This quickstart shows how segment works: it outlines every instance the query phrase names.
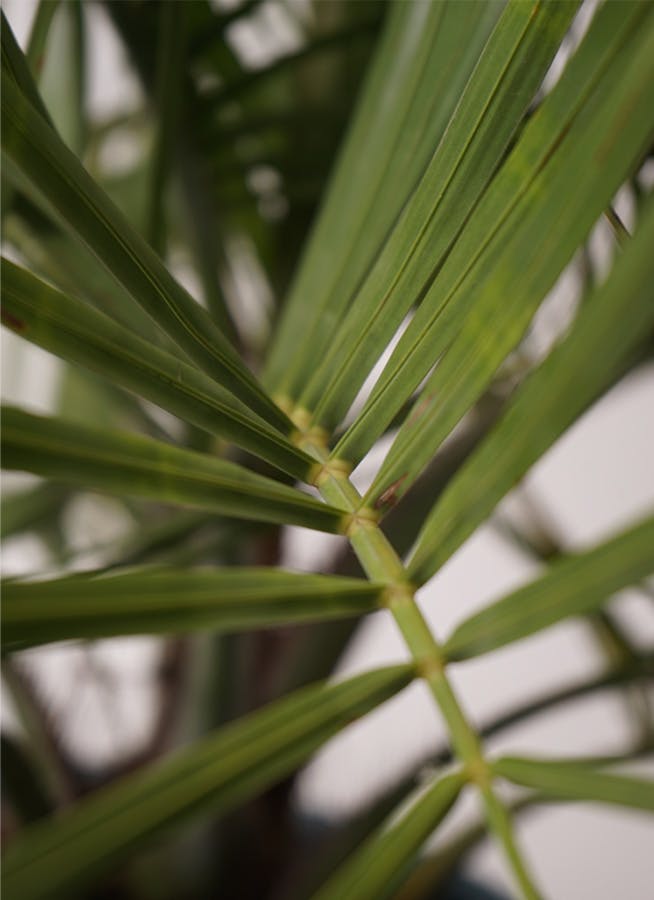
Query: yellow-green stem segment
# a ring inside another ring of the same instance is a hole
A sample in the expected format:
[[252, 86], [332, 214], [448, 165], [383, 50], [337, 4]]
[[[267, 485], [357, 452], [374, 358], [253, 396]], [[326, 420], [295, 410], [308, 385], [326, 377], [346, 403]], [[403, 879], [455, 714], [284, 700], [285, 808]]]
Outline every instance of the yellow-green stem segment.
[[392, 614], [412, 655], [418, 676], [424, 679], [445, 720], [454, 751], [463, 763], [468, 780], [477, 785], [483, 798], [488, 824], [502, 844], [515, 876], [527, 900], [538, 900], [539, 896], [517, 848], [509, 815], [493, 789], [491, 771], [484, 757], [478, 736], [466, 717], [445, 672], [445, 660], [440, 646], [434, 637], [415, 599], [415, 587], [410, 583], [404, 565], [380, 528], [374, 512], [362, 506], [362, 498], [350, 480], [347, 468], [340, 462], [329, 461], [329, 452], [322, 434], [306, 430], [306, 415], [301, 412], [293, 416], [298, 428], [295, 437], [296, 443], [317, 459], [313, 482], [328, 503], [344, 510], [344, 530], [368, 578], [386, 585], [385, 604]]

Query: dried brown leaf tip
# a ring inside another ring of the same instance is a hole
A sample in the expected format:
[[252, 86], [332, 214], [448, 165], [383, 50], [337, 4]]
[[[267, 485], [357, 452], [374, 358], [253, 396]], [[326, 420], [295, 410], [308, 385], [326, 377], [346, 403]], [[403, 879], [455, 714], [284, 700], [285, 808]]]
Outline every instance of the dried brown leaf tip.
[[402, 482], [407, 478], [408, 473], [405, 473], [385, 489], [379, 496], [375, 502], [374, 508], [378, 510], [384, 508], [391, 508], [395, 506], [399, 499], [397, 495], [397, 491]]

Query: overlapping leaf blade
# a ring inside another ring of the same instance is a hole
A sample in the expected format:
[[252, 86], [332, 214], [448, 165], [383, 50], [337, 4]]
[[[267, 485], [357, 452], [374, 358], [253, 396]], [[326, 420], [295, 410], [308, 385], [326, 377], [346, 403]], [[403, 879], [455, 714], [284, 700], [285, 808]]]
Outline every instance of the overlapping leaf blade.
[[[552, 195], [550, 205], [534, 192], [534, 182], [555, 153], [561, 154], [561, 146], [572, 124], [592, 98], [621, 77], [630, 57], [630, 43], [643, 24], [648, 24], [648, 11], [642, 4], [606, 4], [599, 11], [579, 49], [568, 64], [559, 82], [527, 125], [516, 146], [471, 217], [392, 355], [363, 410], [336, 447], [334, 455], [355, 464], [361, 460], [459, 332], [478, 299], [479, 288], [495, 277], [498, 263], [508, 251], [508, 240], [524, 227], [524, 215], [537, 204], [544, 226], [535, 236], [540, 247], [552, 230], [547, 228], [548, 205], [553, 208], [563, 199]], [[514, 298], [515, 288], [511, 285], [509, 297]], [[534, 305], [540, 298], [530, 298]]]
[[95, 372], [153, 402], [170, 412], [212, 433], [221, 435], [296, 477], [305, 478], [314, 460], [295, 447], [275, 429], [248, 409], [203, 372], [132, 333], [109, 317], [78, 300], [52, 288], [28, 272], [2, 258], [3, 299], [3, 323], [25, 338], [71, 362], [80, 363]]
[[[16, 83], [20, 85], [26, 96], [44, 118], [51, 124], [51, 118], [46, 108], [42, 98], [30, 73], [30, 60], [26, 59], [16, 41], [12, 31], [2, 10], [0, 14], [1, 20], [0, 36], [2, 44], [2, 69], [6, 71]], [[57, 9], [57, 2], [50, 3], [42, 2], [36, 16], [34, 25], [47, 31], [50, 26], [52, 17]], [[32, 54], [31, 65], [36, 66], [36, 49]], [[41, 39], [37, 36], [37, 43], [41, 44]]]
[[24, 531], [29, 531], [45, 522], [54, 521], [65, 503], [68, 493], [66, 489], [52, 484], [43, 484], [15, 493], [7, 493], [2, 499], [0, 510], [0, 538], [4, 540]]
[[316, 500], [300, 491], [251, 472], [243, 467], [203, 454], [175, 447], [155, 440], [114, 431], [96, 429], [73, 424], [57, 419], [33, 415], [11, 407], [2, 407], [2, 449], [4, 468], [31, 472], [54, 480], [124, 496], [133, 496], [208, 510], [242, 518], [285, 524], [294, 524], [329, 532], [339, 532], [343, 513]]
[[383, 588], [366, 581], [342, 577], [294, 573], [266, 567], [180, 570], [170, 569], [144, 570], [99, 577], [92, 573], [44, 581], [12, 581], [3, 585], [2, 651], [11, 651], [42, 643], [75, 638], [93, 638], [132, 633], [179, 633], [203, 628], [218, 631], [235, 631], [303, 621], [318, 621], [362, 615], [378, 607]]
[[274, 341], [267, 368], [267, 382], [278, 392], [297, 398], [339, 325], [341, 316], [424, 169], [444, 129], [487, 36], [501, 10], [502, 3], [401, 3], [393, 4], [331, 183], [327, 198], [303, 258]]
[[400, 820], [389, 827], [385, 825], [365, 842], [328, 881], [315, 895], [316, 900], [376, 900], [391, 896], [406, 872], [408, 866], [422, 845], [445, 817], [457, 798], [464, 784], [464, 777], [459, 773], [453, 773], [438, 779], [402, 816]]
[[269, 422], [282, 430], [290, 428], [286, 418], [267, 396], [208, 314], [170, 274], [156, 254], [132, 227], [35, 108], [11, 76], [2, 70], [2, 148], [7, 157], [35, 191], [78, 237], [88, 246], [111, 273], [152, 318], [197, 364]]
[[631, 777], [601, 772], [575, 761], [554, 761], [505, 757], [493, 763], [494, 773], [518, 784], [536, 789], [544, 795], [558, 798], [611, 804], [643, 810], [650, 813], [654, 812], [654, 782]]
[[458, 626], [445, 645], [445, 654], [452, 659], [462, 659], [485, 653], [540, 631], [567, 617], [592, 611], [608, 600], [613, 593], [650, 575], [654, 570], [654, 518], [650, 518], [624, 533], [586, 553], [567, 557], [553, 565], [544, 576], [485, 608]]
[[637, 228], [636, 233], [617, 262], [607, 281], [584, 305], [568, 334], [531, 376], [518, 393], [497, 426], [450, 483], [424, 523], [409, 564], [410, 575], [419, 583], [427, 581], [486, 517], [516, 482], [553, 442], [618, 374], [628, 355], [654, 326], [654, 262], [651, 251], [654, 241], [654, 204], [650, 204]]
[[503, 247], [488, 272], [482, 267], [473, 280], [476, 296], [461, 325], [460, 332], [423, 389], [408, 420], [404, 424], [365, 498], [368, 504], [383, 505], [392, 488], [395, 499], [403, 495], [455, 425], [488, 384], [504, 359], [520, 340], [537, 307], [622, 182], [637, 165], [654, 132], [654, 8], [646, 6], [644, 20], [620, 53], [618, 72], [609, 67], [590, 100], [580, 112], [543, 171], [537, 177], [499, 233]]
[[225, 811], [288, 774], [312, 752], [355, 717], [362, 715], [406, 686], [414, 674], [409, 666], [399, 666], [373, 671], [334, 686], [313, 685], [267, 707], [201, 741], [171, 759], [98, 792], [61, 817], [32, 827], [8, 852], [4, 861], [3, 884], [7, 900], [33, 900], [65, 894], [89, 881], [123, 857], [128, 856], [152, 835], [206, 810]]
[[320, 425], [335, 426], [343, 418], [365, 378], [412, 306], [419, 302], [465, 222], [490, 181], [539, 86], [577, 8], [577, 3], [510, 2], [490, 37], [430, 163], [334, 339], [329, 352], [302, 395], [299, 405], [312, 411]]

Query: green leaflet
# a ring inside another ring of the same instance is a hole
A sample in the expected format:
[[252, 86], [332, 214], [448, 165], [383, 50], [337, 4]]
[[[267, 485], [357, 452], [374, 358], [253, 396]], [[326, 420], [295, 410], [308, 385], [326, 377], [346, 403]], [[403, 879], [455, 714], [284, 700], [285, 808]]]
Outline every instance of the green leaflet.
[[432, 155], [489, 32], [501, 11], [502, 3], [448, 3], [397, 2], [392, 5], [329, 188], [329, 192], [298, 270], [267, 364], [266, 381], [278, 393], [297, 398], [335, 334], [347, 306]]
[[152, 318], [198, 365], [270, 423], [284, 431], [290, 427], [287, 419], [267, 396], [207, 313], [170, 274], [159, 258], [127, 221], [34, 107], [9, 74], [2, 69], [2, 151], [36, 192], [87, 245], [111, 273]]
[[239, 569], [230, 567], [225, 569], [199, 569], [187, 570], [163, 569], [128, 572], [99, 577], [93, 573], [36, 582], [12, 581], [2, 585], [3, 603], [2, 650], [6, 652], [53, 641], [141, 633], [177, 633], [200, 629], [235, 631], [303, 621], [318, 621], [362, 615], [378, 607], [383, 587], [358, 579], [287, 572], [265, 567]]
[[646, 19], [623, 49], [616, 66], [611, 67], [590, 99], [575, 119], [547, 166], [537, 177], [500, 232], [502, 248], [467, 287], [476, 293], [460, 326], [460, 332], [423, 389], [409, 418], [404, 424], [365, 499], [367, 505], [384, 506], [400, 497], [409, 487], [449, 433], [489, 383], [502, 361], [520, 340], [534, 312], [617, 189], [639, 161], [654, 132], [654, 6], [645, 5]]
[[158, 113], [156, 138], [153, 149], [150, 171], [148, 203], [146, 217], [146, 233], [153, 248], [162, 256], [166, 246], [165, 207], [166, 185], [179, 129], [182, 124], [181, 111], [186, 51], [186, 16], [189, 4], [167, 3], [161, 6], [158, 19], [156, 89], [154, 97]]
[[85, 12], [82, 0], [69, 0], [61, 4], [59, 12], [53, 22], [38, 79], [38, 88], [49, 114], [49, 120], [67, 147], [80, 158], [85, 149], [87, 130], [85, 110], [86, 80], [85, 66], [86, 44]]
[[123, 386], [185, 420], [215, 434], [219, 434], [297, 478], [305, 479], [314, 460], [291, 444], [284, 436], [238, 401], [203, 372], [141, 338], [99, 311], [52, 288], [28, 272], [2, 258], [3, 304], [2, 321], [19, 335], [67, 360], [83, 365], [114, 383]]
[[337, 731], [402, 689], [414, 676], [409, 666], [398, 666], [373, 671], [336, 685], [312, 685], [229, 726], [167, 760], [96, 793], [56, 819], [37, 824], [12, 845], [4, 858], [3, 883], [6, 900], [31, 900], [69, 894], [72, 889], [86, 883], [124, 857], [131, 855], [147, 838], [206, 810], [225, 811], [288, 774]]
[[385, 824], [366, 841], [336, 872], [314, 896], [315, 900], [379, 900], [392, 895], [402, 881], [408, 867], [422, 845], [445, 817], [456, 800], [465, 782], [463, 775], [457, 772], [440, 778], [395, 822], [389, 826]]
[[[50, 27], [52, 18], [56, 12], [59, 4], [57, 0], [53, 2], [41, 2], [35, 17], [34, 27], [37, 31], [36, 38], [36, 47], [32, 52], [28, 60], [26, 59], [17, 43], [3, 11], [0, 11], [1, 24], [0, 33], [2, 51], [1, 58], [2, 70], [7, 72], [12, 79], [20, 86], [25, 95], [43, 117], [51, 124], [51, 118], [46, 108], [33, 78], [30, 73], [30, 67], [35, 67], [37, 63], [37, 51], [42, 56], [42, 42]], [[39, 34], [41, 31], [45, 32], [42, 39]]]
[[457, 627], [444, 646], [445, 655], [451, 659], [464, 659], [482, 654], [541, 631], [565, 618], [589, 612], [604, 604], [612, 594], [648, 576], [654, 569], [654, 518], [650, 518], [624, 533], [586, 553], [567, 557], [553, 565], [544, 576], [483, 609]]
[[58, 481], [122, 496], [133, 496], [208, 510], [242, 518], [285, 524], [294, 524], [329, 532], [340, 532], [343, 513], [295, 489], [255, 474], [240, 466], [203, 454], [178, 448], [156, 440], [119, 432], [76, 425], [57, 419], [32, 415], [11, 407], [2, 407], [2, 447], [4, 468], [31, 472]]
[[421, 584], [430, 578], [485, 518], [527, 470], [617, 374], [628, 353], [654, 325], [654, 262], [651, 251], [654, 241], [654, 203], [650, 203], [632, 238], [616, 262], [607, 282], [585, 303], [567, 336], [528, 379], [492, 432], [450, 483], [424, 523], [409, 564], [410, 576]]
[[492, 763], [493, 773], [518, 784], [536, 789], [546, 796], [557, 798], [613, 804], [654, 812], [654, 783], [630, 777], [599, 772], [578, 762], [537, 760], [506, 757]]
[[[558, 219], [558, 207], [565, 199], [538, 190], [534, 183], [556, 154], [559, 160], [566, 158], [567, 146], [560, 147], [572, 125], [586, 107], [618, 80], [629, 63], [631, 47], [650, 11], [644, 4], [608, 3], [600, 9], [580, 47], [569, 62], [559, 82], [528, 123], [515, 148], [478, 205], [394, 351], [363, 410], [336, 447], [333, 455], [356, 465], [387, 427], [461, 329], [478, 301], [480, 287], [499, 277], [499, 263], [508, 258], [508, 242], [525, 227], [524, 219], [531, 207], [542, 219], [542, 227], [534, 229], [537, 246], [545, 245], [552, 231], [549, 221]], [[530, 304], [524, 315], [529, 316], [541, 297], [517, 296], [513, 283], [508, 297]], [[596, 117], [600, 134], [602, 128], [600, 111]], [[529, 220], [538, 225], [537, 216]]]
[[39, 0], [31, 28], [30, 35], [25, 57], [35, 81], [38, 81], [47, 39], [54, 15], [59, 7], [59, 0]]
[[4, 540], [22, 532], [31, 530], [50, 521], [55, 522], [68, 496], [68, 491], [60, 486], [51, 484], [40, 484], [35, 487], [14, 493], [7, 492], [2, 498], [0, 510], [0, 537]]
[[329, 352], [300, 398], [299, 406], [314, 412], [316, 421], [325, 427], [336, 426], [346, 413], [366, 377], [412, 306], [419, 302], [498, 167], [555, 54], [577, 8], [577, 2], [509, 2], [488, 41], [423, 176], [331, 344]]

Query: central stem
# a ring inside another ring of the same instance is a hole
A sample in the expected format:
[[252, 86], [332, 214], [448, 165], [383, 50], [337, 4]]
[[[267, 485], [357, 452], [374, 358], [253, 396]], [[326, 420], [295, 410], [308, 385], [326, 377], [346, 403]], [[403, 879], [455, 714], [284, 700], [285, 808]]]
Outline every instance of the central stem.
[[468, 721], [445, 672], [445, 660], [440, 646], [431, 631], [415, 599], [415, 588], [410, 582], [404, 565], [380, 528], [374, 512], [362, 507], [362, 498], [350, 480], [348, 472], [341, 464], [330, 462], [326, 443], [314, 431], [298, 435], [297, 443], [318, 460], [313, 481], [327, 502], [348, 512], [346, 534], [368, 578], [386, 585], [385, 604], [395, 619], [414, 661], [417, 673], [424, 679], [446, 723], [454, 752], [463, 763], [468, 780], [477, 785], [482, 795], [489, 827], [501, 841], [516, 878], [526, 898], [536, 900], [539, 895], [534, 887], [516, 845], [508, 813], [494, 791], [489, 767], [484, 757], [479, 737]]

